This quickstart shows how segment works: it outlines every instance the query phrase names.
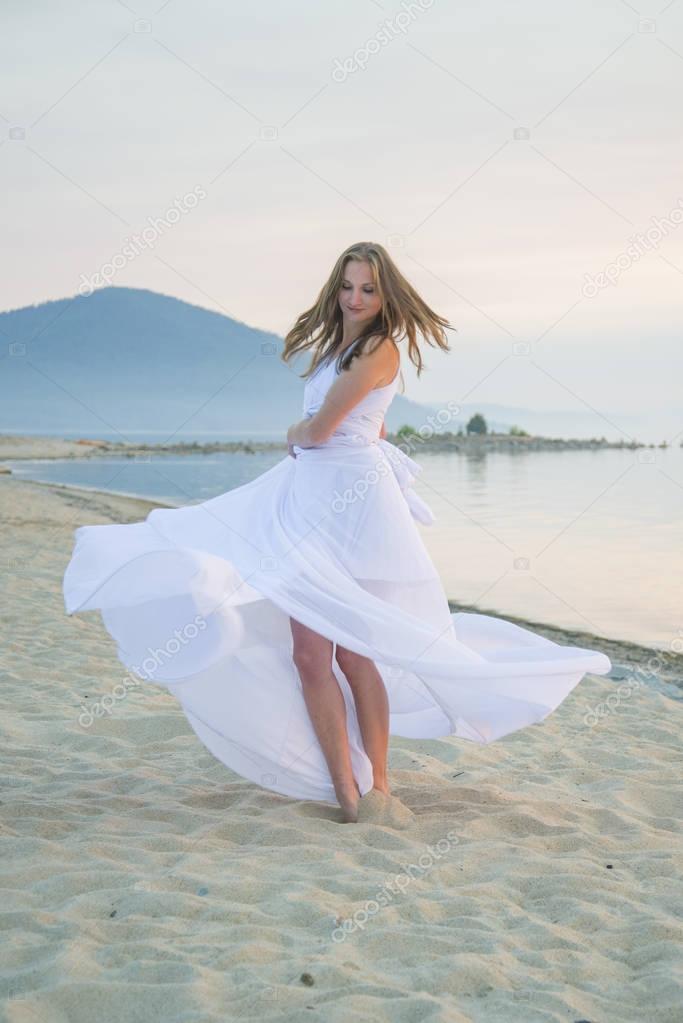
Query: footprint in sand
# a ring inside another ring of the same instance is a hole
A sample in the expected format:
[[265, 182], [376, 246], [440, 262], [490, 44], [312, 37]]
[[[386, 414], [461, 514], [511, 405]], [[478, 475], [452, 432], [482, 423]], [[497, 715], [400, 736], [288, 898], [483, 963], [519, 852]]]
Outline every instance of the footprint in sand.
[[415, 818], [411, 810], [396, 797], [392, 795], [387, 796], [377, 790], [372, 790], [360, 798], [358, 806], [358, 823], [370, 823], [400, 829], [410, 827]]

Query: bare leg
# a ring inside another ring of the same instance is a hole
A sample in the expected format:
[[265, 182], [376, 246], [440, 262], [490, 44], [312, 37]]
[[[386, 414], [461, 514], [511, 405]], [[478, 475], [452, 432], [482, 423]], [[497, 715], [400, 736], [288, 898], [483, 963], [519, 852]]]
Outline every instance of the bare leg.
[[357, 821], [358, 804], [360, 793], [353, 774], [346, 725], [346, 708], [341, 690], [332, 670], [333, 643], [290, 617], [290, 624], [294, 642], [293, 659], [301, 680], [304, 699], [315, 732], [326, 759], [337, 797], [346, 823]]
[[390, 794], [388, 781], [387, 758], [389, 735], [389, 706], [387, 694], [383, 681], [374, 661], [345, 648], [337, 646], [336, 659], [348, 682], [353, 694], [364, 747], [373, 767], [373, 787], [386, 795]]

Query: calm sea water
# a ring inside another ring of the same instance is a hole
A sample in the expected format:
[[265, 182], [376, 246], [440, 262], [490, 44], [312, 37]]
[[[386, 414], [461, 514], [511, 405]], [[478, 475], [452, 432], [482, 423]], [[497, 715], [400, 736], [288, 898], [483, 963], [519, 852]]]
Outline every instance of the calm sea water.
[[[411, 453], [423, 468], [416, 489], [436, 513], [436, 523], [418, 527], [451, 599], [503, 615], [507, 614], [668, 649], [683, 640], [683, 449], [660, 449], [547, 452], [478, 455]], [[81, 461], [9, 461], [15, 476], [143, 496], [179, 506], [204, 500], [252, 480], [286, 455], [279, 452], [267, 454], [226, 454], [182, 456], [153, 456], [150, 460], [108, 459]]]

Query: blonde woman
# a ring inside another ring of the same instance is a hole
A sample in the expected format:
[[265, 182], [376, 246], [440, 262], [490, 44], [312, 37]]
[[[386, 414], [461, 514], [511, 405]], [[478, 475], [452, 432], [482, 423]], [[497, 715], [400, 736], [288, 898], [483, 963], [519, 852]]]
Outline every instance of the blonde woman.
[[220, 761], [247, 780], [285, 796], [335, 804], [344, 823], [365, 819], [405, 821], [388, 782], [387, 755], [389, 733], [412, 738], [450, 736], [484, 745], [549, 716], [587, 672], [608, 673], [611, 661], [598, 651], [560, 645], [496, 617], [461, 612], [453, 615], [419, 529], [435, 520], [430, 508], [412, 487], [422, 469], [407, 452], [387, 441], [384, 418], [399, 385], [402, 357], [423, 371], [420, 340], [448, 352], [447, 321], [429, 309], [380, 244], [357, 243], [340, 254], [314, 305], [300, 315], [284, 340], [283, 361], [310, 352], [301, 419], [287, 431], [288, 455], [253, 481], [197, 505], [151, 511], [143, 523], [79, 526], [74, 551], [63, 580], [66, 614], [99, 609], [120, 658], [133, 675], [162, 685], [176, 696], [197, 736]]
[[[318, 383], [311, 391], [306, 418], [289, 428], [287, 439], [291, 456], [301, 455], [305, 449], [340, 445], [361, 448], [356, 456], [344, 454], [346, 472], [360, 477], [377, 441], [386, 438], [385, 414], [398, 388], [401, 353], [398, 340], [405, 336], [408, 356], [415, 359], [419, 377], [422, 367], [417, 332], [447, 352], [449, 348], [444, 328], [450, 324], [430, 309], [405, 279], [381, 245], [359, 243], [342, 252], [314, 306], [301, 315], [285, 339], [284, 361], [309, 348], [315, 352], [307, 376]], [[338, 799], [346, 819], [355, 821], [360, 795], [353, 773], [347, 735], [346, 706], [332, 668], [334, 642], [291, 618], [294, 660], [301, 679], [307, 708], [326, 758]], [[352, 691], [365, 749], [373, 767], [373, 789], [389, 797], [387, 758], [390, 724], [389, 703], [382, 677], [373, 660], [337, 644], [334, 656]], [[388, 546], [382, 557], [399, 558], [406, 541], [422, 545], [411, 523], [399, 549]], [[342, 546], [357, 524], [350, 512], [336, 524]], [[381, 529], [381, 495], [376, 494], [376, 525]], [[388, 505], [399, 497], [394, 486]], [[373, 566], [366, 563], [359, 571], [369, 573]], [[391, 506], [384, 509], [391, 516]]]

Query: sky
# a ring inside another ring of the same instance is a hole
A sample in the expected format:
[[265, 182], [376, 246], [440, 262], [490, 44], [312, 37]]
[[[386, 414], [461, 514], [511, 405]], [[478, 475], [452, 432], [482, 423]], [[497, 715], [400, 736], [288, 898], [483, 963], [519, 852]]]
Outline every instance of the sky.
[[0, 182], [3, 193], [0, 311], [64, 297], [107, 283], [153, 289], [283, 336], [316, 297], [341, 250], [358, 241], [380, 241], [427, 303], [453, 325], [448, 354], [425, 347], [426, 368], [419, 380], [404, 358], [406, 394], [418, 401], [492, 402], [542, 410], [583, 411], [595, 418], [595, 435], [632, 437], [635, 417], [649, 422], [653, 439], [683, 440], [681, 301], [683, 290], [683, 132], [683, 2], [493, 2], [264, 0], [255, 5], [207, 0], [146, 3], [3, 0], [0, 40]]

